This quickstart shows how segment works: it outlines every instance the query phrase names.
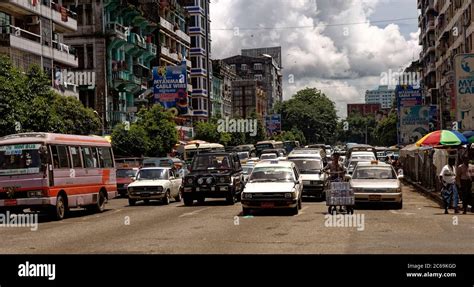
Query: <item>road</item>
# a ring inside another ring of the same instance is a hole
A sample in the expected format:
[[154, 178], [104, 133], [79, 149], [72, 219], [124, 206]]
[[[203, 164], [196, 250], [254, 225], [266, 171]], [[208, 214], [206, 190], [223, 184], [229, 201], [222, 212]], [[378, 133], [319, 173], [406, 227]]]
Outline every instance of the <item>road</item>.
[[185, 207], [182, 203], [172, 203], [168, 206], [157, 203], [129, 207], [126, 199], [114, 199], [108, 203], [106, 212], [99, 214], [91, 214], [81, 210], [71, 211], [70, 217], [60, 222], [49, 221], [41, 216], [36, 232], [27, 227], [0, 227], [1, 254], [112, 254], [117, 253], [176, 254], [180, 253], [191, 254], [243, 254], [248, 253], [307, 254], [389, 254], [393, 253], [410, 254], [440, 254], [474, 253], [474, 246], [472, 240], [474, 233], [474, 214], [444, 215], [442, 210], [437, 204], [421, 195], [408, 186], [404, 186], [404, 209], [395, 211], [389, 207], [378, 208], [370, 207], [363, 207], [356, 210], [356, 214], [364, 217], [364, 227], [327, 227], [325, 217], [327, 210], [324, 202], [304, 202], [302, 211], [296, 217], [280, 212], [257, 213], [247, 217], [241, 216], [241, 203], [228, 207], [223, 201], [211, 200], [200, 206]]

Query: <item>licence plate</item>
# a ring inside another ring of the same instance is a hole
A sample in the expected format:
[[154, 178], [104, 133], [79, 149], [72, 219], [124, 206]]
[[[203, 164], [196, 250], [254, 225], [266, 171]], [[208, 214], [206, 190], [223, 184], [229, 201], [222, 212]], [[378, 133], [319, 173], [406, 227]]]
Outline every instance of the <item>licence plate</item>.
[[15, 199], [7, 199], [4, 201], [4, 205], [7, 206], [13, 206], [17, 205], [17, 200]]
[[369, 195], [369, 201], [381, 201], [381, 195]]
[[150, 197], [150, 194], [148, 193], [143, 193], [139, 195], [142, 197]]
[[262, 208], [271, 208], [275, 206], [276, 205], [272, 202], [263, 202], [261, 205]]

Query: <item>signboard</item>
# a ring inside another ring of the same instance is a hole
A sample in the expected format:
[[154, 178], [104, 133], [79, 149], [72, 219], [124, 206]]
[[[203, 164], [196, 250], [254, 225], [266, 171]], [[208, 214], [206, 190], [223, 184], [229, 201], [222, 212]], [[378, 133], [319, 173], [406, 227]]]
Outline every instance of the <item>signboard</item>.
[[460, 124], [459, 126], [462, 131], [467, 131], [474, 130], [474, 54], [461, 54], [456, 56], [454, 61], [455, 65], [455, 87], [457, 120]]
[[267, 134], [272, 135], [273, 135], [276, 133], [280, 133], [281, 131], [281, 115], [279, 114], [274, 114], [272, 115], [267, 115], [265, 119]]
[[189, 141], [193, 139], [194, 135], [194, 131], [193, 127], [177, 126], [176, 125], [176, 129], [178, 130], [178, 136], [179, 140], [184, 141]]
[[431, 108], [430, 106], [424, 106], [421, 91], [420, 89], [414, 89], [410, 86], [397, 86], [396, 91], [398, 115], [399, 116], [397, 125], [398, 135], [398, 144], [409, 144], [417, 141], [429, 132], [429, 124]]
[[188, 114], [188, 105], [187, 82], [187, 70], [186, 63], [184, 62], [179, 66], [169, 66], [153, 67], [153, 82], [154, 102], [155, 104], [160, 103], [164, 108], [172, 111], [175, 116]]

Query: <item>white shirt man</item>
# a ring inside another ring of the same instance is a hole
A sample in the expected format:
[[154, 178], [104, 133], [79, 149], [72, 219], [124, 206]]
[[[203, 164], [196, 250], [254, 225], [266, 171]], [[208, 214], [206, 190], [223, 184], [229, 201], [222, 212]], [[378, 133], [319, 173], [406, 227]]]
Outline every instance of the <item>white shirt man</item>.
[[456, 181], [456, 169], [454, 166], [450, 166], [449, 163], [442, 168], [440, 175], [441, 178], [442, 176], [442, 182], [443, 180], [444, 184], [454, 184]]

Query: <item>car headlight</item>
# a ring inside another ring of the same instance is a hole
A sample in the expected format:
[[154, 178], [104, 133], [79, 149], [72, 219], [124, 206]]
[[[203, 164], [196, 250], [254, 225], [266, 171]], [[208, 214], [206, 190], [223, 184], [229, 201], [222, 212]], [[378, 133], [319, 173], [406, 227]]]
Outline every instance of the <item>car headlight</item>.
[[194, 181], [192, 177], [191, 177], [186, 180], [187, 184], [193, 184]]
[[248, 199], [252, 199], [252, 197], [253, 197], [251, 193], [244, 193], [244, 198]]
[[225, 183], [226, 181], [226, 177], [220, 177], [219, 180], [220, 183]]
[[129, 187], [128, 190], [129, 192], [133, 192], [134, 191], [133, 187]]
[[42, 197], [42, 191], [40, 190], [35, 190], [33, 191], [29, 191], [28, 193], [28, 197]]
[[285, 193], [285, 198], [293, 198], [294, 193]]
[[213, 179], [214, 178], [210, 177], [206, 179], [206, 183], [208, 184], [212, 184], [213, 180]]
[[197, 183], [201, 185], [202, 183], [203, 185], [204, 179], [203, 178], [199, 178], [197, 182]]

